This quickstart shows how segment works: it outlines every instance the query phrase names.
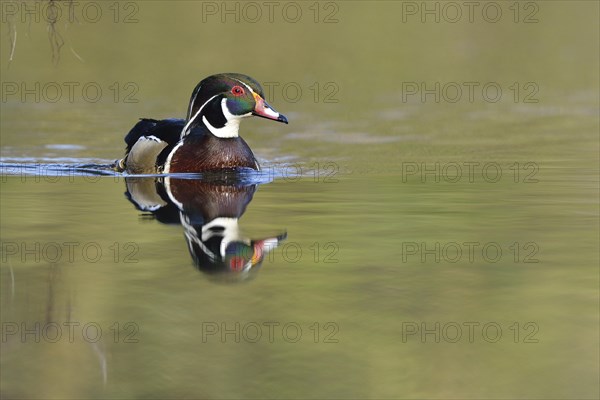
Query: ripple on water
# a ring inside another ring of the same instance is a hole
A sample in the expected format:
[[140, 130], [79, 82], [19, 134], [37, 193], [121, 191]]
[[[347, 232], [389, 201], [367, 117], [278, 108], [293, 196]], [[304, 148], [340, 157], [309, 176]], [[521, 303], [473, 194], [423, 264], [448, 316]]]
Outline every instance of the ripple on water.
[[70, 144], [49, 144], [45, 146], [45, 148], [55, 150], [82, 150], [86, 148], [86, 147], [82, 145]]

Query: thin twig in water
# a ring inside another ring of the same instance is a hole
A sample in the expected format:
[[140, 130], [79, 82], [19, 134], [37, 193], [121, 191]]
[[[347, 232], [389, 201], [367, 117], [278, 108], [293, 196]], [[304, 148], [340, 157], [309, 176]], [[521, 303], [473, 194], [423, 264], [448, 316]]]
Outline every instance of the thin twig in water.
[[10, 68], [11, 63], [14, 57], [15, 50], [16, 48], [17, 34], [16, 25], [13, 19], [11, 18], [8, 25], [9, 34], [10, 48], [10, 55], [8, 61], [8, 68]]
[[55, 0], [50, 0], [48, 10], [53, 10], [53, 13], [47, 12], [48, 20], [48, 33], [51, 46], [53, 64], [57, 65], [60, 60], [60, 50], [64, 44], [64, 40], [61, 34], [56, 28], [57, 19], [60, 14], [56, 9]]
[[[71, 44], [69, 44], [69, 48], [72, 53], [80, 62], [85, 63], [85, 61], [75, 50]], [[65, 24], [64, 29], [65, 27], [65, 31], [68, 31], [69, 27], [69, 23], [68, 20]], [[75, 16], [74, 21], [78, 23], [79, 23], [78, 19]], [[69, 2], [69, 7], [72, 7], [72, 1]]]
[[[66, 43], [64, 38], [57, 27], [58, 20], [62, 13], [58, 5], [58, 0], [48, 0], [48, 5], [45, 9], [45, 13], [44, 17], [47, 22], [47, 31], [50, 44], [53, 64], [56, 65], [60, 62], [61, 50]], [[17, 29], [16, 22], [12, 15], [7, 16], [8, 37], [10, 44], [10, 54], [8, 60], [8, 69], [14, 58], [16, 50], [17, 34]], [[75, 2], [71, 0], [66, 1], [69, 16], [65, 25], [65, 31], [71, 22], [80, 23], [75, 15], [74, 8]], [[76, 51], [73, 46], [69, 45], [70, 51], [80, 62], [84, 63], [86, 61]], [[34, 18], [27, 18], [27, 27], [26, 36], [28, 39], [31, 35], [31, 25]]]

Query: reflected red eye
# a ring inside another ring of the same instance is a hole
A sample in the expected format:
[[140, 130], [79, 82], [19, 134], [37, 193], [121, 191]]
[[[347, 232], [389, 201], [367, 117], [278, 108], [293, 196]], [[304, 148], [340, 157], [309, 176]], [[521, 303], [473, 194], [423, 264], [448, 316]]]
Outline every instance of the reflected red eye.
[[235, 256], [231, 258], [229, 263], [230, 265], [230, 269], [234, 271], [241, 271], [244, 265], [244, 260], [243, 258], [238, 256]]
[[245, 93], [244, 89], [240, 86], [234, 86], [231, 91], [231, 93], [235, 96], [240, 96], [244, 94]]

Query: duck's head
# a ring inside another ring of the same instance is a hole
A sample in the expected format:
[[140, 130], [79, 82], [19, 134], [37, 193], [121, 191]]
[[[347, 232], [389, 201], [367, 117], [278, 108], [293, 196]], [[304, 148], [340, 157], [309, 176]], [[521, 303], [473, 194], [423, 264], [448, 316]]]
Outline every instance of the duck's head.
[[210, 76], [201, 81], [194, 90], [191, 97], [186, 120], [186, 124], [181, 135], [186, 135], [196, 127], [204, 126], [214, 135], [221, 138], [237, 137], [241, 119], [253, 115], [281, 122], [288, 123], [287, 118], [273, 109], [265, 100], [263, 91], [259, 83], [246, 75], [235, 73], [224, 73]]

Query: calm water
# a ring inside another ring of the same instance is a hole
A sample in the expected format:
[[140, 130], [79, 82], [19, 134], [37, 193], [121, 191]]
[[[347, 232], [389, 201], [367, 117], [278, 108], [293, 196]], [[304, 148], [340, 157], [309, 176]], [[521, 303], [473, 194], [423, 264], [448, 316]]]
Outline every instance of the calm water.
[[[17, 2], [2, 3], [1, 216], [1, 394], [10, 398], [599, 398], [599, 192], [598, 2], [481, 2], [470, 23], [466, 4], [459, 19], [447, 3], [427, 3], [440, 9], [438, 24], [432, 15], [421, 22], [421, 2], [279, 2], [269, 22], [268, 9], [229, 2], [234, 14], [223, 14], [222, 2], [154, 2], [81, 2], [71, 10], [77, 20], [69, 21], [66, 5], [55, 28], [64, 42], [54, 65], [44, 16], [29, 23]], [[263, 173], [232, 176], [126, 178], [102, 168], [123, 155], [123, 136], [139, 117], [181, 117], [194, 84], [205, 76], [222, 71], [241, 71], [262, 81], [269, 102], [291, 120], [288, 126], [255, 119], [242, 122], [241, 132], [263, 165]], [[16, 30], [18, 38], [11, 63], [10, 39]]]

